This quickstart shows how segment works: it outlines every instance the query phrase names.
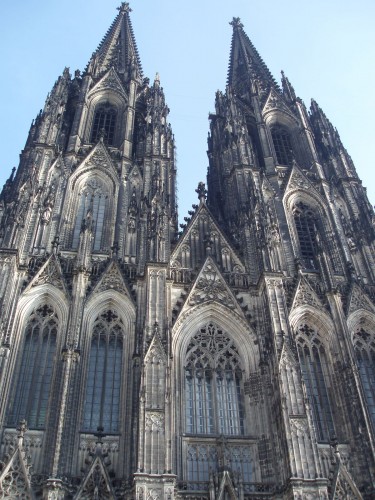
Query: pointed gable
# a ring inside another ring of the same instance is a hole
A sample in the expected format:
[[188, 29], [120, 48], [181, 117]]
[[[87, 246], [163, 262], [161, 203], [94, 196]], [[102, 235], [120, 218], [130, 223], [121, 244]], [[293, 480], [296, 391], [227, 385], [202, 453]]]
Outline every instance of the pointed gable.
[[151, 362], [156, 359], [160, 364], [165, 364], [167, 360], [167, 355], [158, 331], [153, 333], [154, 335], [146, 352], [144, 360], [145, 364]]
[[24, 447], [24, 434], [27, 430], [25, 421], [22, 421], [17, 429], [18, 433], [18, 439], [16, 447], [0, 474], [0, 498], [21, 498], [34, 499], [34, 495], [31, 488], [31, 465], [29, 462], [29, 458]]
[[285, 191], [286, 195], [289, 195], [291, 191], [298, 190], [304, 190], [310, 193], [314, 192], [313, 193], [320, 198], [320, 195], [312, 183], [296, 164], [294, 164], [288, 181], [287, 186]]
[[269, 95], [267, 99], [263, 108], [263, 117], [265, 117], [269, 112], [273, 112], [277, 111], [290, 116], [293, 117], [293, 114], [290, 109], [285, 102], [282, 96], [273, 88], [271, 88]]
[[52, 254], [45, 263], [39, 270], [35, 276], [30, 281], [25, 290], [27, 291], [34, 287], [46, 284], [52, 285], [63, 292], [68, 296], [68, 289], [65, 282], [62, 272], [61, 266], [59, 261], [55, 254]]
[[205, 262], [195, 281], [193, 286], [181, 311], [182, 314], [188, 308], [208, 302], [217, 302], [230, 309], [243, 317], [244, 315], [238, 302], [215, 263], [211, 257], [207, 257]]
[[88, 97], [90, 97], [97, 92], [101, 92], [110, 90], [120, 95], [123, 99], [127, 100], [127, 95], [123, 86], [115, 70], [111, 67], [108, 72], [104, 74], [104, 75], [94, 86], [89, 92]]
[[225, 500], [229, 499], [232, 500], [236, 500], [238, 499], [238, 495], [235, 488], [229, 472], [227, 470], [222, 473], [222, 476], [217, 497], [218, 500]]
[[288, 341], [284, 340], [280, 355], [279, 362], [280, 367], [282, 365], [290, 367], [294, 367], [298, 368], [299, 364], [296, 355], [293, 351]]
[[375, 308], [371, 301], [368, 297], [356, 283], [354, 283], [351, 290], [349, 297], [347, 312], [347, 316], [360, 309], [364, 309], [373, 313], [375, 313]]
[[312, 288], [304, 276], [301, 276], [297, 287], [291, 309], [294, 309], [300, 306], [307, 305], [320, 309], [324, 307], [316, 292]]
[[329, 498], [331, 500], [340, 500], [344, 499], [351, 500], [362, 500], [363, 496], [362, 496], [353, 479], [349, 473], [345, 465], [344, 465], [339, 458], [335, 465], [335, 468], [329, 489], [330, 493]]
[[111, 500], [116, 498], [110, 480], [108, 472], [102, 460], [101, 456], [97, 456], [94, 460], [89, 469], [84, 480], [75, 497], [75, 500], [90, 500], [94, 498]]
[[115, 187], [118, 181], [119, 177], [116, 167], [113, 162], [102, 140], [100, 140], [88, 155], [81, 163], [75, 171], [73, 175], [73, 185], [80, 174], [87, 171], [101, 171], [110, 177]]
[[171, 255], [171, 263], [177, 263], [177, 267], [195, 269], [200, 267], [206, 258], [207, 254], [207, 246], [209, 246], [211, 254], [222, 271], [227, 272], [235, 271], [239, 273], [246, 273], [244, 265], [214, 219], [207, 207], [203, 202], [196, 211]]
[[118, 292], [121, 294], [126, 295], [129, 299], [133, 301], [132, 295], [130, 290], [124, 278], [120, 269], [117, 261], [112, 261], [102, 275], [92, 291], [92, 294], [98, 294], [105, 291], [109, 290], [113, 290]]
[[27, 463], [26, 458], [26, 454], [17, 447], [0, 476], [0, 498], [24, 498], [33, 499], [34, 497], [31, 487], [31, 482], [30, 467]]

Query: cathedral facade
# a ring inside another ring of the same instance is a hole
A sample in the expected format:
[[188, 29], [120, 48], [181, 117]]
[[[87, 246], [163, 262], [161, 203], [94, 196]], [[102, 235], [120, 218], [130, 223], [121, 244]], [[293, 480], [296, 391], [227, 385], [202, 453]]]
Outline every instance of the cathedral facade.
[[129, 4], [125, 3], [83, 72], [62, 72], [32, 126], [18, 166], [6, 183], [0, 196], [0, 498], [185, 500], [212, 499], [375, 499], [375, 272], [374, 215], [352, 161], [337, 132], [315, 101], [308, 111], [283, 73], [280, 87], [247, 36], [239, 19], [234, 17], [227, 89], [216, 94], [215, 112], [210, 115], [207, 185], [199, 183], [196, 202], [179, 231], [177, 214], [175, 147], [164, 94], [158, 76], [152, 84], [144, 77], [131, 24]]

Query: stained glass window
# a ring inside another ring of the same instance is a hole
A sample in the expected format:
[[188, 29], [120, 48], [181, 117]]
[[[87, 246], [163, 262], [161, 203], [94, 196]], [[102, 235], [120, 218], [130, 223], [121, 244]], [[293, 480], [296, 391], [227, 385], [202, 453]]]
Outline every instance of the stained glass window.
[[272, 127], [271, 132], [273, 142], [275, 150], [277, 160], [278, 164], [283, 165], [292, 165], [293, 159], [293, 153], [291, 139], [287, 129], [281, 126], [277, 125]]
[[117, 114], [116, 109], [112, 106], [108, 104], [104, 105], [100, 105], [95, 111], [92, 130], [91, 134], [91, 138], [90, 142], [95, 143], [103, 136], [104, 140], [109, 145], [114, 145], [115, 129]]
[[94, 178], [89, 180], [80, 191], [79, 196], [78, 208], [73, 231], [72, 246], [73, 249], [78, 249], [79, 238], [83, 222], [87, 218], [89, 211], [92, 227], [93, 237], [93, 250], [100, 251], [104, 245], [103, 237], [104, 229], [104, 223], [105, 215], [108, 203], [108, 194], [98, 179]]
[[310, 269], [317, 269], [317, 264], [316, 258], [317, 252], [317, 232], [314, 213], [305, 205], [303, 203], [299, 203], [294, 210], [294, 218], [299, 242], [301, 257], [305, 268]]
[[124, 333], [122, 321], [114, 311], [108, 310], [96, 319], [93, 329], [88, 367], [83, 427], [85, 431], [95, 432], [99, 427], [103, 427], [105, 433], [115, 433], [119, 431], [119, 413], [123, 351], [123, 337]]
[[361, 328], [355, 333], [353, 338], [358, 369], [362, 384], [363, 391], [372, 423], [375, 429], [375, 340], [373, 335], [367, 332], [364, 328]]
[[238, 351], [230, 337], [215, 325], [211, 323], [200, 329], [192, 339], [188, 347], [185, 368], [185, 412], [186, 432], [193, 434], [210, 434], [239, 435], [244, 434], [244, 417], [242, 387], [242, 373]]
[[332, 414], [327, 387], [327, 370], [326, 355], [324, 347], [320, 341], [316, 332], [307, 325], [303, 325], [298, 329], [297, 342], [301, 369], [313, 415], [318, 440], [322, 442], [329, 442], [333, 435], [335, 434]]
[[31, 315], [26, 326], [21, 358], [18, 371], [15, 397], [8, 424], [15, 426], [23, 419], [27, 420], [28, 429], [39, 429], [45, 426], [52, 379], [54, 358], [56, 347], [56, 339], [58, 328], [58, 318], [51, 306], [45, 305], [35, 310]]

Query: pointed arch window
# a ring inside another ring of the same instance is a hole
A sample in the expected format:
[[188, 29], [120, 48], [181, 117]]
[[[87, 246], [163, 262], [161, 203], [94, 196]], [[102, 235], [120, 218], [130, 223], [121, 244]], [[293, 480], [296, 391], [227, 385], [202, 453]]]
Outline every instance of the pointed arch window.
[[199, 331], [192, 339], [188, 347], [185, 364], [185, 413], [186, 433], [193, 434], [240, 435], [244, 435], [244, 417], [242, 379], [242, 371], [238, 351], [230, 337], [214, 324], [210, 323], [203, 327]]
[[124, 330], [123, 322], [114, 311], [108, 310], [96, 318], [93, 329], [88, 366], [85, 403], [84, 408], [83, 431], [96, 432], [99, 427], [103, 427], [105, 433], [117, 433], [119, 429], [119, 413], [121, 386]]
[[300, 253], [303, 264], [305, 268], [314, 270], [317, 269], [317, 251], [318, 247], [317, 242], [317, 235], [316, 218], [313, 211], [303, 203], [298, 203], [294, 209], [294, 218], [300, 249]]
[[108, 206], [108, 192], [99, 180], [95, 178], [86, 182], [79, 194], [78, 208], [73, 231], [72, 244], [72, 249], [77, 249], [79, 244], [79, 237], [84, 221], [87, 218], [89, 211], [93, 222], [92, 228], [93, 230], [93, 250], [98, 251], [104, 248], [105, 244], [103, 236], [105, 232], [104, 229], [104, 222], [106, 213]]
[[360, 328], [354, 335], [353, 339], [358, 369], [368, 410], [374, 428], [375, 430], [375, 340], [373, 335], [367, 332], [364, 328]]
[[291, 166], [294, 158], [291, 137], [288, 131], [284, 126], [276, 125], [271, 128], [271, 134], [275, 151], [278, 164], [282, 165]]
[[217, 472], [220, 463], [240, 476], [245, 486], [254, 480], [254, 466], [251, 448], [244, 440], [245, 432], [245, 423], [243, 375], [239, 353], [235, 343], [228, 334], [211, 321], [202, 327], [190, 340], [184, 360], [184, 407], [185, 431], [184, 435], [186, 463], [185, 473], [188, 490], [207, 490], [211, 473]]
[[307, 395], [309, 399], [312, 410], [318, 441], [325, 442], [329, 442], [332, 437], [335, 433], [331, 408], [327, 386], [328, 375], [325, 349], [320, 341], [316, 332], [305, 324], [298, 329], [297, 340], [298, 351], [302, 374], [305, 383]]
[[102, 104], [97, 107], [95, 111], [92, 129], [90, 143], [96, 143], [102, 136], [108, 145], [114, 145], [115, 133], [115, 129], [117, 116], [117, 112], [115, 107], [108, 104]]
[[53, 308], [47, 304], [33, 311], [28, 321], [25, 331], [25, 337], [18, 372], [15, 396], [9, 419], [9, 425], [16, 426], [23, 419], [27, 420], [28, 429], [42, 429], [45, 425], [51, 386], [58, 328], [58, 318]]

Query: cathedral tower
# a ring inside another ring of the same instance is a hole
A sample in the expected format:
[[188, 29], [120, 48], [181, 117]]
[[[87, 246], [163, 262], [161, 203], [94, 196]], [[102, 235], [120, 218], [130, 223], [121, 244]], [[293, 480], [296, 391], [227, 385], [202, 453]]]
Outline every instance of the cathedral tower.
[[303, 499], [375, 498], [375, 353], [374, 214], [351, 160], [336, 130], [315, 101], [308, 111], [283, 73], [280, 88], [246, 34], [239, 18], [234, 18], [227, 87], [216, 95], [215, 112], [210, 115], [207, 187], [201, 182], [197, 189], [198, 201], [179, 234], [177, 230], [175, 147], [164, 94], [158, 74], [152, 84], [144, 77], [131, 24], [129, 4], [122, 3], [118, 14], [83, 73], [63, 70], [31, 128], [17, 171], [13, 171], [0, 196], [0, 401], [0, 498], [91, 499]]

